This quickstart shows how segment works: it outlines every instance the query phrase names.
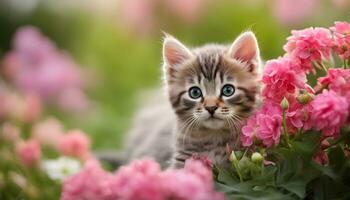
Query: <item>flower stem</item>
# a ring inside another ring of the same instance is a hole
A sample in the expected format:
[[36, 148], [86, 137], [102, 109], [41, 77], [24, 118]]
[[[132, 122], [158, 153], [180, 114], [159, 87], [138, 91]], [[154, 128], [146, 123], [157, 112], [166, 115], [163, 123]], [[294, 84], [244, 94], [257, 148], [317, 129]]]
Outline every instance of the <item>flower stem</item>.
[[321, 65], [323, 69], [327, 74], [328, 69], [327, 68], [324, 64], [321, 63], [320, 65]]
[[343, 63], [344, 61], [344, 68], [345, 70], [348, 66], [348, 60], [346, 59], [344, 59]]
[[237, 164], [237, 162], [232, 162], [233, 165], [236, 170], [237, 173], [239, 177], [241, 184], [243, 182], [243, 178], [241, 173], [240, 172], [239, 168]]
[[287, 111], [283, 110], [283, 118], [282, 123], [283, 129], [284, 139], [288, 147], [291, 147], [289, 139], [289, 134], [286, 121], [286, 112]]

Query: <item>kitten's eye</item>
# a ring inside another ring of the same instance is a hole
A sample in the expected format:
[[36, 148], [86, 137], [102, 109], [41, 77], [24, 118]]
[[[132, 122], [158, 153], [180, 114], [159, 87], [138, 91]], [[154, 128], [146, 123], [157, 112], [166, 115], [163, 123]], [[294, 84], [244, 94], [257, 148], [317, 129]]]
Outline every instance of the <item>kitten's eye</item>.
[[189, 96], [194, 99], [197, 99], [201, 97], [202, 95], [201, 89], [200, 88], [195, 86], [196, 87], [191, 87], [189, 90]]
[[222, 95], [228, 97], [234, 94], [235, 90], [234, 86], [229, 84], [227, 84], [223, 86], [222, 90], [221, 94], [222, 92]]

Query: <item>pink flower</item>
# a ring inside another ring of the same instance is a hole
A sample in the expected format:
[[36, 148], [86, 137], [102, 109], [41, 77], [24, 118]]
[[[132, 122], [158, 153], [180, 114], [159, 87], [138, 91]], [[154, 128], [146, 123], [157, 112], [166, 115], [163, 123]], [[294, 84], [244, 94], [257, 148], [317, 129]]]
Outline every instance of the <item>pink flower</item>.
[[317, 130], [322, 131], [325, 137], [335, 137], [335, 138], [339, 136], [340, 127], [344, 124], [348, 116], [349, 110], [349, 105], [347, 101], [344, 97], [338, 95], [334, 92], [325, 90], [323, 93], [315, 97], [315, 99], [311, 102], [311, 106], [312, 106], [310, 119], [313, 127]]
[[337, 54], [343, 59], [348, 59], [350, 56], [350, 24], [347, 22], [335, 22], [335, 26], [331, 27], [330, 29], [333, 31], [335, 39], [335, 44], [334, 49]]
[[303, 116], [301, 112], [301, 110], [303, 106], [296, 101], [295, 96], [290, 97], [292, 98], [288, 98], [289, 105], [288, 109], [286, 113], [287, 120], [287, 124], [288, 124], [290, 129], [301, 128], [303, 125]]
[[2, 126], [2, 128], [0, 136], [6, 140], [10, 142], [15, 143], [19, 142], [21, 138], [20, 137], [20, 129], [12, 124], [7, 122], [5, 122]]
[[34, 125], [31, 132], [31, 137], [35, 140], [37, 140], [40, 144], [45, 145], [56, 148], [58, 147], [58, 142], [63, 135], [64, 131], [62, 126], [58, 120], [54, 118], [49, 118], [45, 120]]
[[223, 194], [215, 192], [213, 189], [212, 175], [211, 171], [204, 166], [201, 162], [190, 159], [186, 161], [185, 168], [180, 170], [167, 170], [161, 174], [161, 181], [162, 183], [161, 187], [165, 196], [164, 200], [165, 199], [203, 200], [214, 200], [225, 199]]
[[273, 145], [277, 145], [279, 143], [281, 134], [282, 120], [282, 111], [279, 104], [278, 104], [271, 102], [267, 102], [265, 101], [260, 112], [258, 112], [257, 117], [257, 124], [259, 124], [259, 127], [257, 133], [257, 138], [261, 140], [265, 146], [270, 147]]
[[307, 87], [305, 83], [306, 81], [306, 77], [304, 73], [300, 72], [296, 72], [293, 67], [295, 66], [290, 59], [286, 58], [282, 58], [273, 60], [267, 62], [265, 68], [262, 80], [265, 85], [262, 92], [263, 96], [269, 99], [279, 103], [284, 97], [288, 97], [289, 94], [293, 94], [299, 89]]
[[71, 156], [79, 158], [83, 160], [89, 158], [90, 154], [90, 141], [89, 139], [82, 131], [78, 130], [72, 130], [74, 131], [69, 131], [67, 134], [63, 135], [59, 141], [58, 148], [61, 153], [68, 156]]
[[102, 169], [100, 165], [97, 161], [93, 160], [87, 161], [83, 170], [76, 174], [70, 177], [64, 182], [61, 196], [61, 200], [111, 200], [118, 199], [116, 193], [116, 189], [114, 189], [112, 184], [114, 178], [113, 174], [109, 173]]
[[257, 114], [256, 113], [254, 114], [248, 118], [247, 123], [242, 127], [242, 131], [240, 137], [241, 142], [244, 147], [248, 147], [252, 145], [256, 137], [257, 121], [256, 116], [257, 118]]
[[213, 165], [212, 161], [207, 157], [209, 156], [203, 155], [205, 156], [197, 154], [193, 154], [191, 158], [192, 160], [196, 160], [199, 161], [205, 166], [209, 169], [212, 169]]
[[266, 147], [270, 147], [279, 143], [281, 134], [282, 120], [282, 110], [279, 104], [272, 101], [266, 100], [262, 106], [253, 116], [249, 118], [246, 125], [242, 129], [241, 140], [243, 146], [252, 146], [255, 136], [259, 140], [261, 140]]
[[166, 199], [160, 188], [163, 183], [160, 180], [160, 173], [161, 173], [159, 164], [152, 160], [146, 159], [142, 160], [137, 160], [133, 161], [130, 165], [126, 166], [122, 166], [116, 173], [116, 180], [114, 183], [114, 188], [118, 191], [118, 195], [119, 199], [132, 200], [142, 199], [146, 200], [150, 200], [152, 199], [157, 200]]
[[13, 44], [13, 50], [6, 55], [3, 62], [3, 66], [4, 74], [22, 91], [36, 95], [47, 102], [54, 103], [62, 93], [69, 89], [82, 90], [83, 86], [82, 74], [77, 64], [67, 55], [59, 51], [54, 44], [37, 29], [33, 27], [27, 26], [18, 29], [14, 37]]
[[289, 104], [289, 107], [286, 113], [286, 117], [288, 129], [289, 129], [289, 133], [293, 134], [297, 131], [295, 130], [301, 128], [306, 131], [312, 128], [310, 122], [310, 112], [311, 107], [310, 103], [305, 104], [307, 105], [302, 105], [297, 101], [295, 96], [291, 96], [288, 100]]
[[41, 113], [42, 106], [41, 105], [40, 99], [37, 98], [37, 96], [31, 94], [23, 95], [16, 93], [4, 88], [0, 88], [0, 117], [7, 119], [16, 120], [26, 123], [28, 123], [32, 122], [36, 120], [40, 117]]
[[186, 161], [184, 169], [169, 169], [162, 172], [158, 163], [150, 159], [144, 159], [140, 160], [136, 160], [126, 166], [122, 166], [114, 175], [105, 171], [95, 162], [92, 163], [88, 162], [83, 170], [77, 174], [69, 178], [64, 184], [61, 199], [64, 200], [82, 199], [87, 200], [97, 199], [102, 200], [156, 200], [176, 199], [189, 200], [221, 200], [225, 199], [223, 194], [219, 193], [214, 190], [213, 180], [211, 171], [199, 161], [190, 159]]
[[24, 166], [32, 166], [38, 163], [38, 162], [41, 158], [41, 151], [39, 143], [38, 143], [34, 140], [29, 140], [27, 141], [18, 143], [16, 146], [16, 152], [21, 162]]
[[329, 163], [329, 159], [327, 153], [325, 151], [321, 150], [313, 157], [313, 160], [317, 163], [321, 165], [327, 165]]
[[25, 103], [24, 114], [23, 118], [25, 122], [32, 122], [38, 119], [40, 116], [42, 112], [42, 107], [41, 102], [37, 95], [26, 95], [24, 99]]
[[330, 31], [328, 29], [320, 28], [308, 28], [303, 30], [292, 30], [292, 36], [287, 38], [288, 42], [284, 45], [284, 49], [287, 53], [289, 57], [290, 57], [297, 62], [297, 67], [299, 67], [294, 70], [300, 70], [305, 72], [314, 71], [312, 64], [314, 62], [321, 62], [323, 57], [327, 59], [330, 58], [330, 51], [333, 44], [331, 37]]
[[350, 102], [350, 69], [332, 68], [334, 69], [329, 69], [326, 77], [322, 77], [318, 79], [319, 83], [325, 86], [328, 86], [329, 89], [335, 92], [340, 95], [346, 97]]

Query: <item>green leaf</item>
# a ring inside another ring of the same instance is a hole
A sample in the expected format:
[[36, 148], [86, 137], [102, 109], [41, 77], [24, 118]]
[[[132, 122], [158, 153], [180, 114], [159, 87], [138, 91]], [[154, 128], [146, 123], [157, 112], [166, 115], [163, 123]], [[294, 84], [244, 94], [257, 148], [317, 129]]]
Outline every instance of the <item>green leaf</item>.
[[218, 181], [222, 183], [224, 183], [228, 185], [233, 185], [239, 183], [239, 179], [231, 173], [229, 171], [225, 170], [220, 170], [218, 174]]
[[329, 165], [335, 170], [341, 170], [344, 165], [346, 161], [346, 159], [342, 148], [338, 146], [337, 147], [331, 148], [328, 153], [329, 161]]

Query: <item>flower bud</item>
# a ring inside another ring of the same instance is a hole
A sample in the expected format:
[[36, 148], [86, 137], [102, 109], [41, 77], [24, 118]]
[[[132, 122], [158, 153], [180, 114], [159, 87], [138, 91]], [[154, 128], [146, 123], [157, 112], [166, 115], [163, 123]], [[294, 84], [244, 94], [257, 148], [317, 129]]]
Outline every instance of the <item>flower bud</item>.
[[231, 162], [237, 162], [238, 160], [236, 156], [234, 151], [232, 151], [229, 159]]
[[241, 160], [241, 159], [244, 154], [244, 152], [240, 151], [235, 151], [236, 158], [239, 160]]
[[301, 94], [296, 97], [297, 101], [301, 104], [304, 105], [306, 104], [312, 100], [312, 97], [309, 93], [305, 92]]
[[251, 157], [251, 160], [255, 163], [261, 163], [263, 161], [263, 157], [260, 153], [256, 152], [254, 152]]
[[281, 106], [283, 110], [288, 110], [289, 106], [289, 104], [288, 100], [284, 97], [282, 101], [281, 102]]

